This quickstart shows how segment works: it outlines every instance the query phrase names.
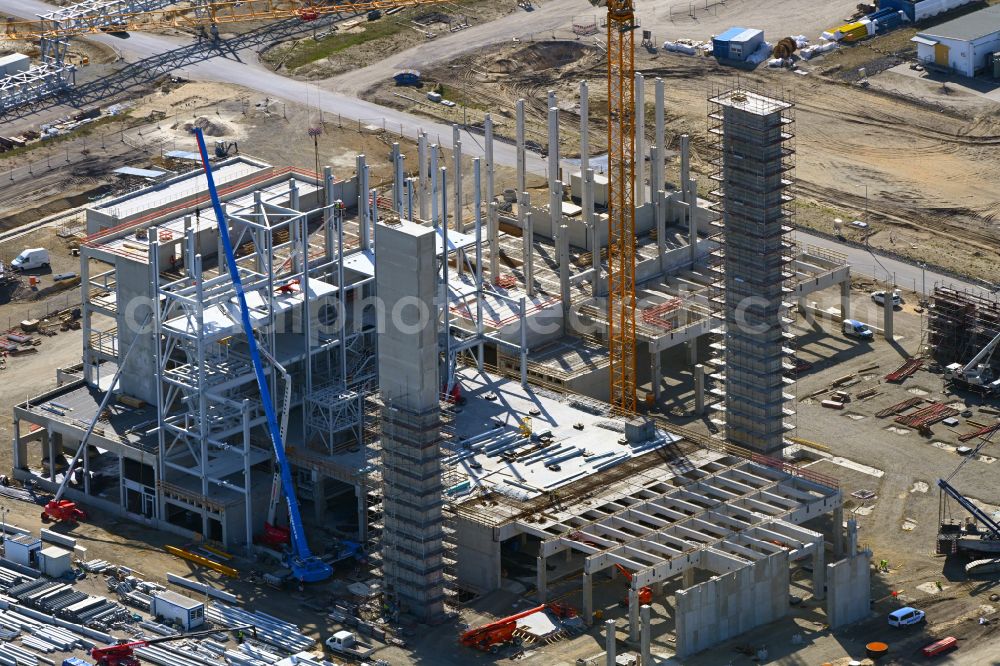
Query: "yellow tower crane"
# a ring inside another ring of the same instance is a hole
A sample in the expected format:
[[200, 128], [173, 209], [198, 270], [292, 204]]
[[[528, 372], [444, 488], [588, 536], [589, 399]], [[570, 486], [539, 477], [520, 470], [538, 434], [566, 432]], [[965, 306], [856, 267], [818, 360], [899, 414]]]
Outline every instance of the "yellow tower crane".
[[634, 30], [638, 28], [633, 0], [607, 0], [608, 156], [609, 160], [608, 211], [609, 218], [608, 271], [609, 298], [608, 305], [610, 380], [610, 399], [613, 406], [628, 414], [636, 410], [635, 269], [635, 113], [634, 84], [635, 76], [634, 53]]

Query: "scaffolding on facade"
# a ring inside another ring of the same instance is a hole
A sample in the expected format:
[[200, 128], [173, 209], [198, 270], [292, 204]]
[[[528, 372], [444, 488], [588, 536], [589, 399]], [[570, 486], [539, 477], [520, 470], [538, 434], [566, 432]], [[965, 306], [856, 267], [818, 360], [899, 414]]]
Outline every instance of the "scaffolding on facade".
[[795, 108], [789, 101], [740, 86], [713, 92], [709, 99], [709, 133], [713, 137], [715, 151], [712, 195], [721, 218], [715, 223], [720, 230], [710, 261], [713, 280], [710, 302], [717, 317], [726, 322], [723, 337], [712, 345], [716, 356], [712, 362], [720, 371], [713, 376], [724, 381], [724, 391], [715, 392], [724, 396], [728, 440], [757, 451], [770, 452], [780, 449], [794, 411], [786, 406], [795, 397], [784, 390], [795, 381], [786, 375], [792, 364], [786, 360], [792, 355], [791, 306], [785, 299], [791, 291], [788, 283], [793, 277], [794, 246], [789, 238], [794, 216], [792, 187], [795, 151], [792, 145]]
[[935, 358], [942, 364], [966, 363], [1000, 333], [1000, 300], [995, 295], [977, 294], [938, 285], [934, 290], [928, 316], [928, 343]]

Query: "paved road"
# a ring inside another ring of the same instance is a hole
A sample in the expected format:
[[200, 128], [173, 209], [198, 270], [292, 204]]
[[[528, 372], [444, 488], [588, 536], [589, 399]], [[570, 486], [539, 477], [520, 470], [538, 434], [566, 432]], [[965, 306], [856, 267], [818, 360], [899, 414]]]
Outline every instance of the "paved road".
[[[507, 41], [533, 33], [543, 33], [570, 26], [575, 13], [579, 12], [579, 0], [549, 0], [531, 12], [516, 12], [500, 20], [451, 34], [441, 35], [431, 43], [420, 45], [356, 73], [333, 78], [318, 86], [314, 83], [287, 78], [260, 64], [255, 53], [249, 49], [216, 57], [182, 68], [177, 73], [193, 79], [224, 82], [244, 86], [268, 97], [297, 101], [318, 99], [325, 112], [376, 126], [383, 125], [413, 139], [421, 129], [446, 148], [452, 147], [452, 130], [450, 126], [362, 100], [357, 97], [372, 81], [385, 79], [401, 66], [424, 66], [452, 58], [485, 45]], [[979, 286], [930, 271], [923, 273], [918, 266], [887, 258], [874, 259], [867, 251], [799, 231], [796, 236], [803, 242], [841, 252], [863, 272], [883, 279], [894, 274], [896, 285], [917, 289], [925, 283], [930, 290], [935, 283], [952, 284], [960, 289], [979, 290]], [[153, 56], [190, 43], [187, 37], [134, 33], [126, 40], [102, 34], [90, 38], [114, 46], [130, 61]], [[6, 0], [5, 13], [26, 17], [50, 10], [52, 6], [40, 0]], [[497, 165], [514, 166], [517, 151], [511, 144], [496, 142], [494, 152]], [[481, 136], [462, 131], [463, 153], [473, 156], [482, 156]], [[546, 173], [546, 162], [541, 156], [528, 152], [527, 169], [534, 174]]]

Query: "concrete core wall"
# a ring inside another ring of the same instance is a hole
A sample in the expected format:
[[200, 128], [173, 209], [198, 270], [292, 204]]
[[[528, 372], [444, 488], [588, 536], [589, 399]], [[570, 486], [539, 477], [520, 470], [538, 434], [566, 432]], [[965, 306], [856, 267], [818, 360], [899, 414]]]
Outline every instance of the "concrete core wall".
[[871, 577], [870, 568], [872, 555], [871, 551], [865, 550], [854, 556], [827, 565], [827, 601], [826, 610], [829, 625], [833, 630], [864, 619], [871, 613]]
[[769, 623], [787, 614], [790, 578], [787, 552], [779, 552], [739, 570], [712, 579], [676, 593], [676, 650], [679, 657], [689, 656], [756, 627]]

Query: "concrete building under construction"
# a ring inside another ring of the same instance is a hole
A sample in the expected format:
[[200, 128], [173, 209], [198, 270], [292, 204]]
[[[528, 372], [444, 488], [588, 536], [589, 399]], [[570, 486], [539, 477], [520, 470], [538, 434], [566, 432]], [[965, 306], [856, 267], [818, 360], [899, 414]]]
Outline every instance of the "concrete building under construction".
[[[523, 104], [517, 104], [517, 187], [501, 188], [496, 183], [493, 127], [487, 115], [481, 157], [466, 174], [459, 127], [450, 160], [422, 134], [413, 156], [393, 145], [391, 182], [374, 188], [364, 155], [349, 178], [276, 167], [242, 156], [212, 165], [266, 372], [314, 550], [322, 554], [345, 535], [364, 543], [392, 601], [419, 621], [438, 622], [459, 599], [458, 589], [484, 594], [502, 587], [501, 550], [516, 542], [537, 556], [537, 595], [546, 599], [549, 558], [565, 553], [563, 567], [580, 577], [589, 622], [593, 580], [620, 565], [630, 573], [629, 633], [640, 632], [638, 591], [645, 586], [677, 588], [676, 651], [684, 655], [783, 615], [794, 561], [811, 557], [814, 596], [827, 602], [832, 625], [868, 610], [868, 553], [843, 548], [842, 498], [835, 480], [783, 462], [780, 451], [788, 422], [788, 302], [839, 284], [849, 312], [849, 268], [840, 256], [788, 242], [788, 103], [738, 89], [713, 96], [713, 132], [722, 144], [718, 175], [719, 213], [701, 199], [689, 169], [688, 138], [681, 137], [680, 170], [667, 176], [663, 81], [657, 81], [651, 145], [639, 131], [635, 153], [651, 157], [647, 180], [643, 159], [635, 197], [638, 383], [647, 396], [648, 415], [625, 419], [608, 406], [607, 187], [584, 140], [578, 165], [548, 151], [548, 205], [532, 202], [528, 188]], [[15, 406], [14, 474], [52, 491], [70, 474], [68, 497], [144, 523], [250, 551], [273, 505], [275, 462], [228, 272], [220, 264], [220, 228], [208, 203], [205, 174], [195, 171], [87, 208], [87, 237], [81, 247], [84, 343], [80, 365], [60, 370], [61, 387]], [[672, 393], [668, 379], [681, 379], [698, 415], [720, 400], [729, 442], [677, 427], [656, 414]], [[741, 596], [723, 630], [701, 610], [703, 598], [727, 594], [753, 579], [754, 594]], [[558, 106], [550, 95], [549, 146], [559, 146]], [[589, 123], [585, 83], [580, 100], [583, 127]], [[67, 470], [67, 460], [82, 448], [80, 470]], [[834, 563], [825, 562], [825, 541], [833, 543]], [[725, 353], [707, 372], [713, 347]], [[764, 298], [746, 309], [745, 298]]]

